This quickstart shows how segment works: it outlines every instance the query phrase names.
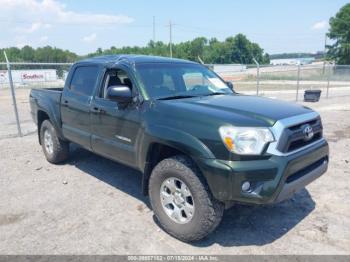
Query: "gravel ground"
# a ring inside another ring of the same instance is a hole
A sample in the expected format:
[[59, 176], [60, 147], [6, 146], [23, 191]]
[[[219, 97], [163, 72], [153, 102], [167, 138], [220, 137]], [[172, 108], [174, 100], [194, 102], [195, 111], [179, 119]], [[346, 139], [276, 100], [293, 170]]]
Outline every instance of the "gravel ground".
[[[20, 111], [28, 120], [27, 126], [30, 134], [22, 138], [0, 137], [0, 254], [350, 254], [350, 117], [350, 97], [331, 98], [315, 104], [307, 104], [320, 112], [323, 118], [326, 136], [330, 145], [331, 156], [329, 171], [290, 200], [273, 206], [235, 206], [226, 212], [223, 220], [216, 232], [200, 242], [189, 244], [178, 241], [159, 229], [150, 210], [148, 199], [140, 193], [141, 176], [138, 172], [93, 154], [75, 146], [71, 147], [71, 156], [69, 161], [62, 165], [52, 165], [46, 161], [33, 130], [24, 96]], [[8, 123], [6, 116], [2, 115], [0, 123]], [[2, 97], [1, 110], [5, 108]], [[12, 112], [9, 106], [4, 112]]]

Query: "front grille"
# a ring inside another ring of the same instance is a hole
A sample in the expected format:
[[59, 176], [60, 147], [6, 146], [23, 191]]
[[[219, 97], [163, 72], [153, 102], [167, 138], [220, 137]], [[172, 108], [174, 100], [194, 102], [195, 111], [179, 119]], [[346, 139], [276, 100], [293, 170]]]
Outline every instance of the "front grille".
[[[277, 148], [280, 152], [284, 153], [288, 153], [294, 151], [310, 144], [322, 138], [323, 134], [322, 135], [323, 129], [321, 120], [318, 116], [318, 118], [291, 126], [285, 129], [282, 134]], [[305, 125], [309, 125], [312, 127], [314, 135], [311, 140], [306, 140], [303, 131]]]
[[287, 128], [290, 130], [295, 131], [301, 128], [305, 125], [308, 124], [312, 126], [313, 126], [318, 123], [316, 122], [321, 119], [319, 118], [309, 121], [305, 122], [295, 125], [294, 125], [290, 127]]

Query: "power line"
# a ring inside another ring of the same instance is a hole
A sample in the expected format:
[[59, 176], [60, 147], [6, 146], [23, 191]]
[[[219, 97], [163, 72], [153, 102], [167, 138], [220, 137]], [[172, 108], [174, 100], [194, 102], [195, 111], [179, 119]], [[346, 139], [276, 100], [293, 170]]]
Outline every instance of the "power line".
[[[89, 23], [79, 23], [63, 22], [41, 21], [30, 21], [20, 20], [12, 21], [8, 20], [0, 19], [0, 23], [15, 24], [26, 24], [28, 25], [34, 23], [38, 23], [55, 25], [60, 26], [83, 26]], [[155, 16], [152, 24], [119, 24], [115, 22], [106, 22], [102, 24], [98, 25], [92, 25], [95, 27], [101, 27], [113, 25], [119, 25], [124, 27], [147, 28], [153, 27], [153, 38], [154, 40], [156, 35], [155, 28], [156, 30]], [[218, 31], [211, 28], [207, 28], [187, 25], [181, 24], [177, 24], [176, 25], [180, 31], [189, 32], [199, 33], [203, 33], [207, 34], [209, 32], [218, 33]], [[288, 33], [283, 34], [265, 33], [255, 33], [250, 35], [258, 36], [275, 37], [277, 38], [286, 37], [290, 38], [288, 37], [292, 36]], [[315, 36], [308, 34], [293, 34], [294, 38], [311, 38]], [[339, 37], [343, 34], [338, 34]], [[175, 24], [171, 24], [174, 26]]]

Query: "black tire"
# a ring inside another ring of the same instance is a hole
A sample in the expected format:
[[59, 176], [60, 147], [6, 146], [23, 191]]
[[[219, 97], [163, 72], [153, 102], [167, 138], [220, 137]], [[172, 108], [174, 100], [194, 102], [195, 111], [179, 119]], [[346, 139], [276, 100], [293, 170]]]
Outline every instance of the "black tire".
[[[199, 240], [205, 237], [209, 234], [214, 231], [221, 221], [224, 210], [224, 204], [213, 197], [208, 187], [199, 170], [193, 162], [192, 160], [185, 156], [179, 155], [160, 161], [153, 170], [149, 182], [149, 191], [150, 201], [157, 220], [162, 228], [171, 235], [180, 240], [186, 242], [190, 242]], [[184, 182], [192, 195], [194, 206], [194, 214], [190, 220], [184, 224], [178, 223], [168, 216], [162, 205], [160, 193], [163, 182], [170, 178], [178, 179]]]
[[[68, 159], [69, 155], [69, 143], [58, 138], [57, 134], [55, 129], [49, 120], [45, 120], [42, 124], [40, 130], [40, 139], [43, 150], [43, 151], [48, 162], [55, 164], [57, 164], [64, 161]], [[52, 143], [52, 152], [49, 152], [49, 150], [46, 146], [45, 139], [45, 132], [48, 132], [49, 135], [51, 135]]]

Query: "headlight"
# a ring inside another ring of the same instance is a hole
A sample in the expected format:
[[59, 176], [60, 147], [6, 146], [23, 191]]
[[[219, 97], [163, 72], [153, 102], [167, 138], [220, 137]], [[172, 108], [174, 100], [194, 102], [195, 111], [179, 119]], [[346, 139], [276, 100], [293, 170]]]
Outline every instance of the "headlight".
[[252, 127], [241, 127], [227, 126], [223, 126], [219, 128], [219, 132], [223, 142], [228, 150], [231, 152], [242, 155], [257, 155], [261, 154], [263, 150], [267, 143], [274, 141], [273, 135], [268, 128]]

